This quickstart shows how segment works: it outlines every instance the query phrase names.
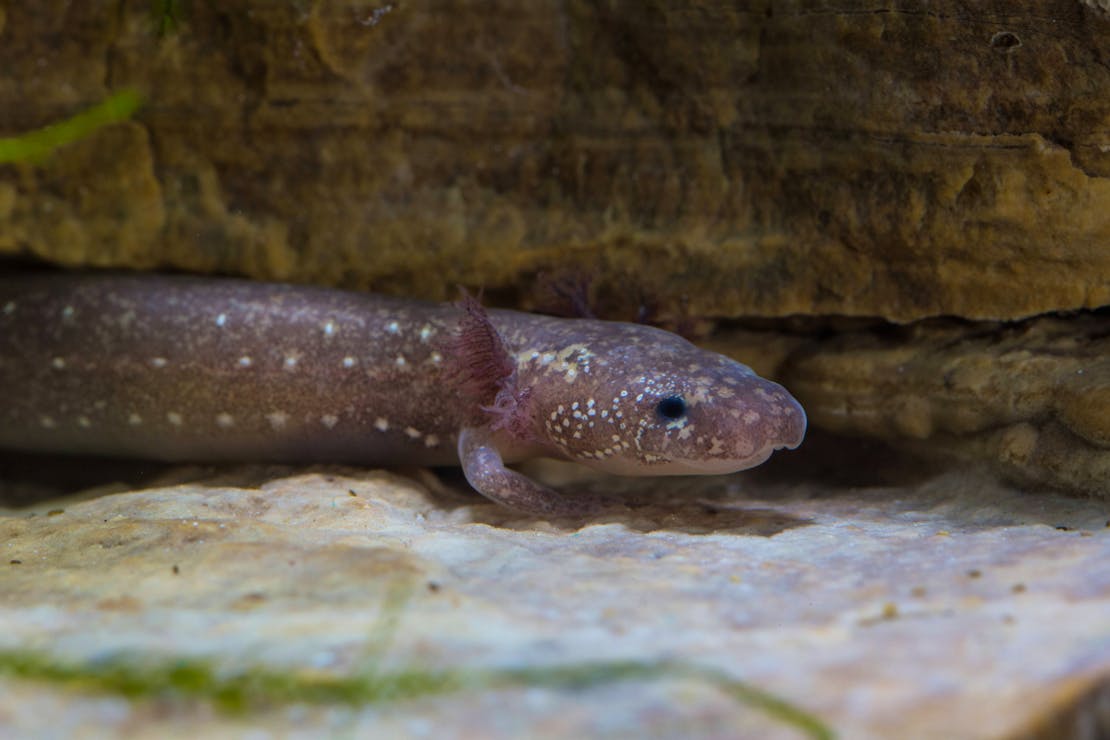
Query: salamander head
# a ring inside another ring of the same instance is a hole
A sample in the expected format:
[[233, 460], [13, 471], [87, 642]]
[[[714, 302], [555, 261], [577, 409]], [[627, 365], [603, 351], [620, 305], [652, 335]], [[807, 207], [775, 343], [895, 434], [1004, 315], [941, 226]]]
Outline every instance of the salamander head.
[[572, 345], [548, 354], [555, 371], [544, 373], [542, 367], [531, 367], [543, 379], [530, 403], [539, 438], [567, 457], [604, 471], [628, 475], [722, 474], [742, 470], [763, 463], [775, 449], [797, 447], [803, 439], [807, 421], [802, 407], [782, 386], [757, 376], [751, 369], [722, 355], [702, 350], [676, 336], [644, 327], [627, 327], [639, 340], [612, 343], [598, 351], [592, 344]]

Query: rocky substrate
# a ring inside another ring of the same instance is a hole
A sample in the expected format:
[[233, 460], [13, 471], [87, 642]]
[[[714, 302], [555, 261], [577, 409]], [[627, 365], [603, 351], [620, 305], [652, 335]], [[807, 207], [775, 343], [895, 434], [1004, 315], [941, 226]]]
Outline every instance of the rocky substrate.
[[[570, 477], [564, 486], [612, 491], [628, 505], [593, 522], [539, 521], [510, 514], [454, 488], [373, 471], [244, 469], [219, 474], [170, 471], [161, 485], [6, 512], [0, 520], [0, 657], [0, 735], [26, 736], [81, 728], [86, 736], [231, 735], [252, 727], [305, 736], [341, 732], [478, 737], [637, 735], [647, 731], [697, 736], [825, 737], [1095, 737], [1079, 730], [1098, 726], [1096, 695], [1110, 668], [1106, 613], [1110, 612], [1110, 534], [1105, 507], [1093, 501], [1005, 488], [973, 471], [917, 472], [915, 480], [882, 481], [907, 469], [871, 452], [853, 459], [836, 453], [821, 463], [829, 472], [822, 486], [807, 481], [789, 457], [762, 474], [649, 482]], [[351, 677], [379, 675], [376, 691]]]

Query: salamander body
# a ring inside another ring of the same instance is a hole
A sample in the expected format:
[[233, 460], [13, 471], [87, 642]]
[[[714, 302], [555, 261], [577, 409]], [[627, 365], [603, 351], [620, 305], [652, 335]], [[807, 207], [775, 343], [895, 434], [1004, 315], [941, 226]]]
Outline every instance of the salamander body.
[[760, 464], [777, 448], [798, 446], [807, 427], [803, 409], [781, 386], [761, 378], [741, 363], [698, 348], [676, 335], [646, 326], [595, 320], [561, 319], [510, 311], [485, 310], [469, 298], [460, 305], [429, 303], [320, 288], [213, 278], [65, 274], [0, 277], [0, 446], [25, 450], [200, 461], [301, 461], [376, 464], [461, 465], [469, 482], [481, 493], [505, 505], [533, 513], [571, 513], [582, 506], [505, 467], [505, 463], [540, 455], [576, 461], [605, 471], [635, 475], [711, 474], [731, 472]]

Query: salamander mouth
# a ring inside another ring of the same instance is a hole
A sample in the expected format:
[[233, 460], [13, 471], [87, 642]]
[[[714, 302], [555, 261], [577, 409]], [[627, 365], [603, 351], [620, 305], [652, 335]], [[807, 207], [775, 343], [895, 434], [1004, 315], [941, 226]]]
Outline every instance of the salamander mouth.
[[665, 465], [666, 470], [662, 471], [658, 469], [654, 470], [652, 474], [661, 475], [721, 475], [737, 472], [758, 466], [767, 460], [775, 450], [785, 447], [785, 445], [767, 445], [751, 455], [741, 458], [711, 458], [700, 460], [676, 460]]
[[768, 459], [775, 450], [788, 446], [779, 444], [765, 446], [754, 453], [743, 458], [730, 458], [716, 457], [697, 460], [691, 459], [675, 459], [655, 462], [651, 464], [630, 461], [623, 465], [618, 461], [609, 460], [601, 464], [586, 460], [580, 461], [589, 466], [608, 472], [631, 476], [674, 476], [697, 475], [722, 475], [742, 471], [759, 465]]

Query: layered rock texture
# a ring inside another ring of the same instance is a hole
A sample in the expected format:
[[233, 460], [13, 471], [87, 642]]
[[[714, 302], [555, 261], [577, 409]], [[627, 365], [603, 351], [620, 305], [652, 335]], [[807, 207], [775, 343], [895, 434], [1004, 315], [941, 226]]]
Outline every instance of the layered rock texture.
[[610, 288], [634, 276], [643, 298], [666, 309], [701, 316], [852, 314], [906, 321], [937, 314], [1003, 319], [1110, 304], [1110, 172], [1109, 16], [1077, 2], [957, 4], [812, 6], [802, 3], [516, 2], [465, 3], [293, 2], [76, 4], [58, 1], [5, 4], [1, 24], [0, 131], [14, 133], [41, 127], [130, 86], [149, 100], [136, 121], [104, 130], [36, 167], [4, 168], [0, 195], [0, 252], [31, 254], [65, 264], [168, 267], [371, 287], [407, 295], [446, 296], [459, 280], [528, 295], [539, 272], [576, 267]]
[[[442, 589], [408, 599], [394, 649], [410, 664], [471, 671], [611, 660], [593, 679], [492, 678], [394, 710], [308, 709], [262, 691], [270, 729], [439, 731], [449, 726], [476, 737], [632, 731], [654, 716], [683, 734], [785, 736], [839, 729], [847, 736], [1078, 736], [1105, 728], [1110, 600], [1104, 525], [1110, 490], [1110, 15], [1103, 1], [877, 3], [434, 0], [0, 2], [0, 258], [65, 266], [179, 270], [310, 282], [430, 298], [453, 297], [456, 284], [485, 287], [489, 303], [644, 320], [683, 331], [785, 383], [809, 410], [816, 452], [752, 480], [624, 485], [635, 506], [609, 522], [548, 524], [514, 520], [424, 488], [351, 473], [351, 480], [252, 472], [250, 481], [148, 490], [95, 498], [50, 518], [12, 507], [0, 521], [0, 618], [5, 649], [34, 648], [25, 672], [10, 670], [0, 731], [35, 732], [42, 717], [105, 731], [239, 732], [264, 716], [195, 718], [176, 701], [219, 707], [218, 690], [170, 702], [100, 685], [99, 693], [71, 695], [41, 682], [89, 673], [119, 653], [165, 662], [197, 656], [196, 674], [281, 669], [348, 676], [384, 599], [387, 570]], [[75, 486], [26, 482], [23, 467], [0, 460], [0, 497], [13, 507]], [[636, 680], [597, 681], [622, 660], [640, 661]], [[780, 711], [728, 681], [745, 681], [796, 708]], [[729, 502], [694, 511], [680, 492]], [[704, 672], [645, 670], [675, 660]], [[930, 461], [924, 471], [900, 455], [908, 450]], [[568, 687], [587, 693], [576, 711]]]

